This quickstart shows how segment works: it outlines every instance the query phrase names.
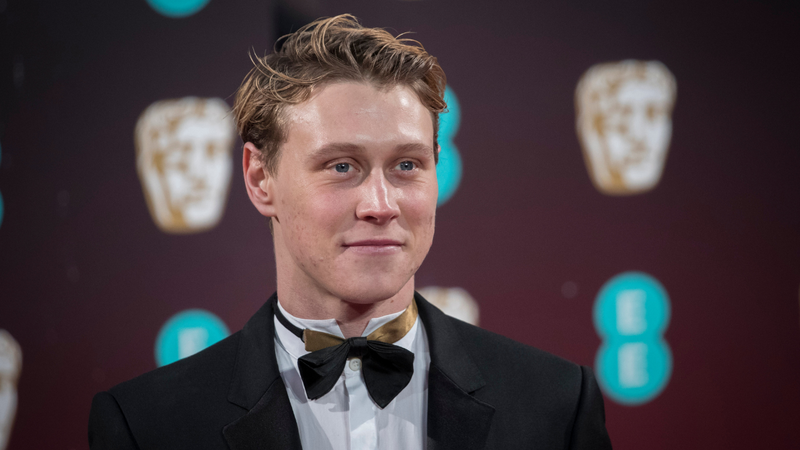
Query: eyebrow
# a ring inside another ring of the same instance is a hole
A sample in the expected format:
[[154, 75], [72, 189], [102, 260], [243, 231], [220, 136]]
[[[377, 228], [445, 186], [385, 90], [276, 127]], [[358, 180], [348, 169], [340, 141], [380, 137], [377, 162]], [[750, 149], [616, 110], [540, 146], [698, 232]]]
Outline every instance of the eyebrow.
[[348, 143], [330, 143], [322, 146], [315, 150], [311, 155], [313, 159], [324, 157], [330, 153], [340, 153], [349, 152], [364, 153], [367, 149], [364, 147], [359, 145]]
[[[329, 143], [315, 150], [312, 154], [312, 159], [321, 158], [330, 153], [340, 153], [351, 152], [363, 154], [367, 151], [365, 146], [349, 143]], [[432, 146], [420, 143], [413, 142], [411, 143], [402, 144], [394, 148], [395, 153], [401, 153], [419, 151], [433, 155], [434, 153]]]
[[432, 157], [434, 154], [434, 150], [432, 146], [427, 144], [419, 143], [410, 143], [406, 144], [403, 144], [397, 147], [396, 149], [398, 153], [408, 152], [415, 151], [420, 151], [424, 153], [429, 153]]

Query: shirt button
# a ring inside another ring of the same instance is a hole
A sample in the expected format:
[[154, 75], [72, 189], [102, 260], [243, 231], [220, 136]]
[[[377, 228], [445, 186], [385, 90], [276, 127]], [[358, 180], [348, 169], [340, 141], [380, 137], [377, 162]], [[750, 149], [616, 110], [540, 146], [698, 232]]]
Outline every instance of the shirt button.
[[362, 363], [360, 359], [358, 358], [354, 358], [349, 361], [349, 367], [352, 371], [356, 371], [360, 370]]

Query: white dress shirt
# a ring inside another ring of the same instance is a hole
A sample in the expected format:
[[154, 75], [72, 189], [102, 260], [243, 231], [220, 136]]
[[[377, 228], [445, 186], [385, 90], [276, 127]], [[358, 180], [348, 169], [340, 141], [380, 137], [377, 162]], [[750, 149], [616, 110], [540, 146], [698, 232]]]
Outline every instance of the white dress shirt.
[[[307, 398], [298, 367], [298, 358], [308, 354], [301, 339], [288, 330], [275, 318], [275, 345], [277, 361], [299, 429], [301, 443], [304, 449], [319, 450], [360, 450], [364, 449], [401, 450], [425, 448], [427, 429], [427, 383], [430, 360], [427, 336], [418, 316], [416, 321], [409, 332], [395, 344], [410, 351], [415, 355], [413, 375], [408, 385], [382, 410], [369, 396], [362, 376], [360, 358], [349, 359], [341, 376], [330, 392], [315, 400]], [[335, 319], [321, 320], [300, 319], [289, 314], [278, 302], [278, 306], [285, 317], [296, 326], [344, 337]], [[366, 336], [381, 326], [402, 314], [402, 312], [371, 319], [361, 336]]]

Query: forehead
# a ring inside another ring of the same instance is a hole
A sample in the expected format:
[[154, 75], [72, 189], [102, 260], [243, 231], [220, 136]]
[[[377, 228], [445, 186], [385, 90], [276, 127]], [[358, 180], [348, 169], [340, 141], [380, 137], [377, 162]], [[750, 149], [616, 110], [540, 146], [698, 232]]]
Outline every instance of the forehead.
[[341, 81], [327, 84], [318, 90], [307, 100], [299, 104], [289, 106], [286, 111], [287, 127], [287, 144], [299, 141], [312, 146], [338, 142], [362, 146], [375, 146], [405, 144], [415, 142], [425, 143], [432, 147], [433, 133], [433, 118], [412, 89], [404, 85], [398, 85], [379, 87], [371, 83], [361, 82]]

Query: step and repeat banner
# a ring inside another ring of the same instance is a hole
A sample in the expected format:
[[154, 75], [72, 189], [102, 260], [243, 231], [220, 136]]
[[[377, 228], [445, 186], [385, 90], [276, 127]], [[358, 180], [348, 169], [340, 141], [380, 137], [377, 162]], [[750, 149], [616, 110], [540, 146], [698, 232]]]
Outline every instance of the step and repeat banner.
[[241, 146], [230, 111], [236, 89], [251, 65], [248, 53], [268, 53], [278, 37], [318, 17], [352, 12], [367, 26], [385, 27], [394, 34], [408, 32], [438, 58], [448, 76], [447, 111], [441, 116], [437, 232], [432, 250], [416, 277], [419, 292], [450, 315], [593, 368], [605, 398], [608, 428], [615, 448], [664, 450], [678, 448], [795, 448], [800, 442], [800, 211], [800, 141], [798, 137], [800, 7], [776, 2], [574, 2], [480, 1], [154, 0], [62, 2], [8, 0], [0, 2], [2, 85], [0, 120], [0, 448], [87, 448], [86, 427], [92, 395], [142, 373], [193, 354], [237, 331], [275, 290], [275, 267], [268, 225], [248, 201], [240, 172]]

